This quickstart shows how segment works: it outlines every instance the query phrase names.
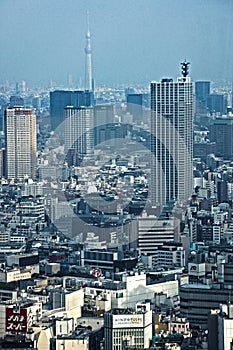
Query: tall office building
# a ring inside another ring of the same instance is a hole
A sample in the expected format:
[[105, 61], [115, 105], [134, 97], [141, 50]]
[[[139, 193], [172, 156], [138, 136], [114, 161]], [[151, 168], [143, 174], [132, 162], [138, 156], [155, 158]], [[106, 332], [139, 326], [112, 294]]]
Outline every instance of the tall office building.
[[232, 82], [231, 96], [231, 103], [232, 113], [233, 111], [233, 84]]
[[6, 96], [2, 94], [1, 96], [0, 94], [0, 129], [1, 131], [4, 130], [4, 112], [8, 105], [8, 100]]
[[71, 149], [75, 149], [78, 155], [81, 159], [86, 155], [91, 154], [94, 144], [93, 118], [93, 108], [84, 108], [86, 107], [75, 108], [69, 106], [65, 108], [65, 151], [67, 152]]
[[5, 150], [6, 149], [0, 149], [0, 177], [3, 178], [1, 177], [5, 176], [4, 160]]
[[114, 106], [110, 104], [109, 105], [105, 104], [107, 105], [96, 105], [94, 108], [94, 137], [95, 145], [97, 145], [101, 143], [106, 141], [108, 138], [108, 130], [113, 127], [114, 119]]
[[62, 90], [57, 90], [50, 93], [50, 108], [51, 126], [54, 131], [65, 119], [65, 107], [70, 106], [74, 106], [72, 107], [78, 108], [82, 106], [86, 107], [93, 106], [94, 102], [94, 97], [93, 92], [89, 91], [82, 91]]
[[91, 46], [91, 37], [89, 27], [89, 19], [87, 14], [88, 29], [87, 27], [87, 31], [86, 38], [85, 57], [85, 90], [88, 91], [92, 91], [93, 89], [92, 69], [92, 65]]
[[15, 95], [14, 96], [10, 96], [10, 107], [23, 107], [24, 105], [24, 99], [22, 97]]
[[184, 62], [182, 65], [182, 76], [175, 82], [171, 79], [164, 79], [160, 82], [151, 82], [151, 150], [152, 154], [151, 169], [151, 196], [152, 204], [162, 206], [168, 201], [174, 199], [178, 201], [188, 199], [192, 191], [192, 182], [193, 177], [192, 170], [193, 144], [193, 85], [188, 74], [188, 63]]
[[139, 94], [133, 93], [135, 94], [130, 93], [132, 94], [127, 94], [126, 98], [127, 104], [127, 110], [131, 115], [132, 113], [135, 122], [137, 121], [141, 122], [143, 118], [143, 94]]
[[233, 119], [232, 117], [229, 117], [225, 118], [220, 118], [212, 119], [210, 122], [210, 140], [211, 142], [215, 142], [215, 153], [216, 155], [224, 158], [225, 159], [232, 159], [233, 155], [233, 144], [232, 140], [233, 138]]
[[33, 179], [35, 178], [36, 156], [36, 118], [31, 109], [27, 109], [20, 107], [9, 108], [5, 109], [5, 127], [6, 149], [6, 175], [8, 179], [22, 179], [27, 176]]
[[225, 95], [221, 94], [213, 93], [215, 94], [209, 94], [207, 97], [207, 106], [211, 114], [212, 113], [218, 113], [222, 114], [227, 112], [227, 98]]
[[210, 93], [210, 81], [196, 81], [195, 84], [195, 89], [196, 101], [198, 101], [202, 106], [206, 106], [207, 98]]

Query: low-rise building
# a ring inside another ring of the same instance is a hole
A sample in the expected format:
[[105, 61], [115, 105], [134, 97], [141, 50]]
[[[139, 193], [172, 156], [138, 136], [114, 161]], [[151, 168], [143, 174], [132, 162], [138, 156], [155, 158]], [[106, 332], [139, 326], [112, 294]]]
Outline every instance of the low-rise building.
[[7, 334], [26, 334], [33, 323], [38, 322], [42, 315], [42, 302], [34, 302], [30, 300], [20, 299], [18, 297], [17, 301], [10, 300], [0, 303], [0, 338], [5, 336]]
[[212, 350], [229, 350], [233, 337], [233, 306], [229, 303], [227, 304], [220, 305], [220, 309], [212, 310], [211, 311], [208, 318], [208, 348]]
[[131, 346], [140, 349], [149, 348], [152, 337], [152, 312], [150, 309], [150, 303], [138, 303], [134, 309], [114, 309], [104, 314], [104, 336], [105, 340], [104, 349], [106, 350], [113, 349], [113, 350], [117, 349], [122, 350], [126, 348]]

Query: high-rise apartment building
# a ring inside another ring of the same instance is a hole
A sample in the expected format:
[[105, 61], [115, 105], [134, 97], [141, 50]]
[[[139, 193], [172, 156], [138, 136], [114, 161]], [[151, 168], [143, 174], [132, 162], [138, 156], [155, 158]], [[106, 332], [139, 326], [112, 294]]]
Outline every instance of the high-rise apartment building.
[[151, 194], [152, 204], [162, 206], [169, 200], [183, 200], [188, 199], [191, 194], [193, 178], [192, 171], [193, 143], [193, 85], [190, 78], [184, 70], [187, 65], [186, 61], [183, 64], [183, 76], [178, 78], [176, 82], [171, 79], [164, 79], [160, 82], [151, 82], [151, 150], [152, 154], [151, 169]]
[[71, 106], [65, 107], [65, 130], [64, 128], [65, 135], [65, 151], [67, 152], [71, 149], [75, 149], [80, 157], [82, 157], [91, 153], [94, 145], [93, 117], [93, 108], [87, 108], [83, 107], [77, 108]]
[[211, 310], [208, 317], [208, 348], [212, 350], [217, 350], [232, 349], [233, 329], [233, 305], [229, 302], [226, 304], [219, 304], [220, 308], [218, 309]]
[[26, 176], [33, 179], [35, 178], [36, 162], [36, 117], [31, 109], [27, 109], [20, 107], [16, 107], [12, 108], [7, 108], [5, 111], [5, 127], [6, 149], [6, 175], [8, 179], [22, 179]]

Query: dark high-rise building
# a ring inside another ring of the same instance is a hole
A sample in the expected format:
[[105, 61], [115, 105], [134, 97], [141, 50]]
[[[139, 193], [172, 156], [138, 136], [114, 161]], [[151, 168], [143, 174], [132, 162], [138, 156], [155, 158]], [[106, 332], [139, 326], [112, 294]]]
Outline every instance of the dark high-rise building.
[[233, 118], [216, 118], [218, 119], [211, 120], [210, 129], [210, 138], [211, 142], [215, 142], [215, 152], [217, 156], [220, 156], [226, 159], [232, 158], [233, 156], [233, 141], [232, 143], [233, 137]]
[[183, 70], [183, 77], [178, 78], [177, 83], [170, 79], [164, 79], [160, 82], [151, 82], [151, 154], [152, 152], [151, 171], [152, 176], [151, 183], [151, 194], [152, 204], [163, 206], [167, 201], [175, 199], [182, 200], [189, 198], [192, 191], [193, 176], [192, 171], [193, 143], [193, 85], [190, 78], [187, 75], [187, 64], [185, 61], [182, 66]]
[[205, 142], [194, 142], [193, 149], [193, 154], [194, 158], [200, 158], [204, 161], [206, 161], [208, 155], [211, 154], [215, 154], [216, 148], [216, 144], [215, 142], [211, 142], [207, 141]]
[[233, 82], [232, 84], [231, 97], [231, 103], [232, 113], [233, 111]]
[[8, 103], [7, 98], [3, 95], [1, 96], [0, 97], [0, 130], [4, 130], [4, 112], [8, 105]]
[[114, 106], [112, 105], [96, 105], [94, 108], [94, 141], [95, 145], [97, 145], [107, 140], [107, 136], [109, 127], [109, 123], [110, 124], [114, 123]]
[[210, 93], [210, 81], [198, 81], [196, 82], [195, 83], [195, 89], [196, 101], [198, 101], [202, 106], [206, 106], [206, 104], [207, 98]]
[[142, 121], [143, 105], [143, 94], [139, 94], [133, 93], [135, 94], [127, 94], [126, 98], [127, 102], [127, 110], [130, 114], [134, 115], [133, 116], [134, 121]]
[[74, 108], [85, 107], [93, 106], [94, 102], [94, 96], [93, 92], [89, 91], [74, 91], [59, 90], [50, 92], [50, 108], [51, 126], [53, 131], [64, 121], [65, 117], [65, 107], [69, 106], [73, 106]]
[[5, 166], [4, 168], [5, 158], [4, 160], [5, 156], [5, 149], [0, 149], [0, 177], [3, 178], [1, 177], [5, 176]]
[[213, 112], [222, 114], [226, 113], [227, 109], [227, 100], [223, 94], [209, 94], [207, 98], [207, 107], [212, 114]]
[[37, 109], [38, 111], [41, 107], [41, 98], [38, 96], [34, 96], [32, 100], [32, 104], [33, 108]]
[[14, 96], [16, 95], [10, 97], [10, 107], [23, 107], [24, 105], [24, 99], [22, 97], [18, 96]]
[[228, 194], [227, 181], [218, 179], [216, 184], [217, 194], [217, 198], [219, 203], [226, 202], [228, 201]]

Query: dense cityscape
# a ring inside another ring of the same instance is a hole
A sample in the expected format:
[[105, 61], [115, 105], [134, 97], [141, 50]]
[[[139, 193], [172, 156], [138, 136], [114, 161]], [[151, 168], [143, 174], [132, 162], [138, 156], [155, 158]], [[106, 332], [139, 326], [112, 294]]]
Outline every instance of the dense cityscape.
[[192, 80], [192, 57], [184, 58], [174, 66], [174, 77], [179, 70], [178, 78], [166, 77], [166, 71], [160, 81], [148, 80], [147, 84], [117, 84], [97, 86], [93, 66], [92, 37], [88, 14], [84, 52], [85, 62], [83, 83], [75, 84], [70, 73], [66, 84], [58, 84], [52, 81], [45, 87], [28, 86], [26, 79], [16, 82], [0, 81], [0, 349], [71, 350], [164, 350], [168, 349], [195, 350], [199, 349], [233, 350], [233, 102], [233, 86], [231, 81], [222, 83], [205, 80]]

